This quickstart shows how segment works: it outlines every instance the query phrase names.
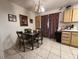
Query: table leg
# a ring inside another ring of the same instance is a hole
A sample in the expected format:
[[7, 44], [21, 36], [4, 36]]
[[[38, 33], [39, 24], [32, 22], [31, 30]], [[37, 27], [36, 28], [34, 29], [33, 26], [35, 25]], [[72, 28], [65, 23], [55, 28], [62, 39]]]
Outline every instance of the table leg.
[[33, 38], [34, 40], [33, 35], [31, 39], [32, 46], [32, 50], [34, 50], [34, 43]]
[[24, 48], [23, 52], [25, 52], [25, 43], [23, 41], [23, 48]]
[[32, 50], [34, 50], [34, 46], [32, 42]]

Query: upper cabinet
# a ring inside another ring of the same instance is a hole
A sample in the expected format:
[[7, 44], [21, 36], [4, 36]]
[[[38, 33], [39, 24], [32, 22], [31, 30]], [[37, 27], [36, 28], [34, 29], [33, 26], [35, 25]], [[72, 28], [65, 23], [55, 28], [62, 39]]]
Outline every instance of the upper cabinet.
[[72, 8], [69, 8], [65, 10], [64, 13], [64, 22], [71, 22], [72, 16]]
[[78, 8], [73, 8], [73, 13], [72, 22], [78, 22]]
[[64, 22], [78, 22], [78, 7], [72, 7], [65, 9], [64, 14]]

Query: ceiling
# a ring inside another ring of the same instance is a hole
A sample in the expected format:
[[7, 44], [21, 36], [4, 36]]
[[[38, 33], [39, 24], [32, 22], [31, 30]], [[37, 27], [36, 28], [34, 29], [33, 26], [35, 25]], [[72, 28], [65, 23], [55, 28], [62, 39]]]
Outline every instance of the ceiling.
[[[72, 5], [77, 3], [79, 1], [77, 0], [40, 0], [42, 7], [43, 6], [44, 7], [46, 11], [48, 11], [59, 8], [69, 5]], [[39, 0], [10, 0], [10, 1], [15, 3], [27, 9], [27, 10], [34, 11], [35, 3], [37, 3]]]

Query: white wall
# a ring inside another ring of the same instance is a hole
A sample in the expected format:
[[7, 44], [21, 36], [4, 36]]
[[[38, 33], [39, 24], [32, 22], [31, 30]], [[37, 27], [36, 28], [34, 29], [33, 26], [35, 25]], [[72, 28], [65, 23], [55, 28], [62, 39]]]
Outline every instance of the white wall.
[[1, 36], [0, 34], [0, 59], [5, 59], [4, 54], [2, 47], [2, 43]]
[[[16, 33], [16, 31], [20, 30], [24, 30], [24, 28], [30, 28], [34, 30], [35, 28], [35, 14], [32, 12], [28, 11], [20, 6], [10, 2], [6, 0], [0, 0], [0, 55], [0, 59], [2, 59], [1, 56], [1, 52], [3, 54], [1, 51], [7, 49], [11, 47], [15, 44], [17, 36]], [[20, 27], [19, 17], [19, 13], [20, 14], [28, 16], [28, 26], [22, 27]], [[8, 14], [13, 14], [17, 16], [17, 22], [9, 22], [8, 19]], [[33, 24], [30, 24], [29, 21], [30, 18], [33, 19]]]

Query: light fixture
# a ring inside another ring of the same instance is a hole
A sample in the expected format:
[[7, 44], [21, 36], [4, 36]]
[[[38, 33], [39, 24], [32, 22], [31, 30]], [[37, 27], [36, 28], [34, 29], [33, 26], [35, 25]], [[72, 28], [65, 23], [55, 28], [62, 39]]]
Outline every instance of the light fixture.
[[38, 13], [45, 12], [44, 6], [41, 5], [40, 0], [35, 4], [35, 12]]

